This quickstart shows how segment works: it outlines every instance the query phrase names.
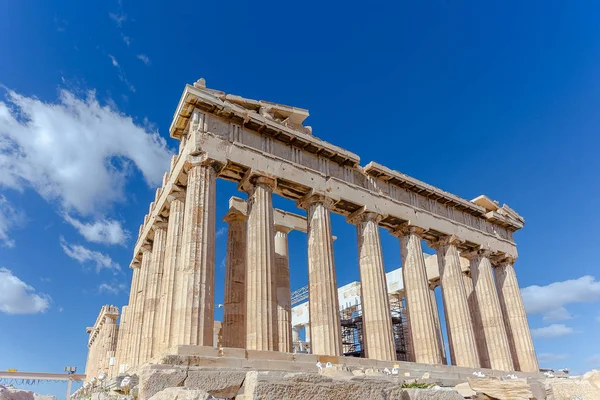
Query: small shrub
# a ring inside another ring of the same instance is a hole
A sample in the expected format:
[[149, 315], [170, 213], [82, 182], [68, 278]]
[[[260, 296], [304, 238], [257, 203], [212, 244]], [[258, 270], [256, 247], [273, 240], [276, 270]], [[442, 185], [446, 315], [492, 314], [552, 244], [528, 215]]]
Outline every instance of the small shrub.
[[401, 388], [410, 389], [428, 389], [434, 386], [436, 386], [432, 383], [417, 382], [416, 380], [412, 382], [406, 382], [402, 383]]

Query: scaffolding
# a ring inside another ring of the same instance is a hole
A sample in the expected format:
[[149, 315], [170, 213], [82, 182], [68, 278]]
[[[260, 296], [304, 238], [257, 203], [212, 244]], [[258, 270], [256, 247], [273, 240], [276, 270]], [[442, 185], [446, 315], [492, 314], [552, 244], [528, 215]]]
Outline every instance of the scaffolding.
[[[365, 358], [364, 350], [363, 325], [362, 310], [360, 302], [357, 299], [354, 304], [346, 303], [340, 311], [340, 315], [342, 335], [342, 348], [344, 356], [360, 357]], [[408, 343], [408, 327], [405, 309], [399, 296], [395, 295], [390, 295], [390, 309], [394, 339], [396, 350], [396, 360], [408, 361], [410, 351]]]

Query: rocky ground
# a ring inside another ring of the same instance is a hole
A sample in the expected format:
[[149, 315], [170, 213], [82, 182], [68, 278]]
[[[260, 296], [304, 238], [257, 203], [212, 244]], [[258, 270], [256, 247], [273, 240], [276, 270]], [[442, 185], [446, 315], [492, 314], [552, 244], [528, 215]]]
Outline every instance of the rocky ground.
[[341, 367], [324, 368], [317, 373], [270, 371], [255, 371], [202, 367], [180, 367], [160, 365], [146, 365], [139, 369], [134, 380], [137, 384], [120, 389], [121, 393], [81, 393], [79, 397], [83, 399], [102, 400], [112, 398], [150, 400], [187, 400], [208, 399], [239, 400], [324, 399], [361, 400], [366, 399], [389, 400], [456, 400], [469, 399], [486, 400], [490, 399], [511, 400], [600, 400], [600, 371], [592, 371], [580, 377], [569, 377], [517, 378], [509, 376], [503, 378], [474, 376], [453, 387], [444, 387], [426, 376], [416, 380], [374, 369], [349, 369]]

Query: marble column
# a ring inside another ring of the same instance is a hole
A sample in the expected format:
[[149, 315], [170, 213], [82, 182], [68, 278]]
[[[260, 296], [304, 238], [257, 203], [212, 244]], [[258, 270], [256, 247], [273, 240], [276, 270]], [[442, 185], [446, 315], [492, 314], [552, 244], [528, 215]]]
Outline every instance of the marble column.
[[492, 266], [489, 258], [491, 253], [486, 250], [480, 250], [468, 253], [462, 255], [470, 260], [470, 268], [473, 281], [474, 292], [477, 299], [477, 303], [483, 332], [475, 332], [476, 335], [483, 334], [485, 338], [487, 353], [487, 357], [484, 355], [483, 359], [489, 358], [490, 367], [497, 370], [508, 371], [514, 370], [514, 366], [511, 355], [507, 336], [497, 292], [495, 287]]
[[[447, 365], [447, 360], [442, 330], [439, 312], [439, 308], [437, 302], [435, 291], [436, 286], [430, 285], [430, 295], [432, 310], [434, 316], [434, 320], [436, 329], [436, 336], [438, 344], [442, 358], [442, 364]], [[450, 352], [452, 360], [454, 360], [452, 345], [450, 343]]]
[[484, 333], [476, 297], [473, 286], [473, 281], [469, 271], [463, 271], [462, 274], [470, 315], [472, 319], [473, 329], [476, 342], [478, 357], [480, 366], [484, 368], [490, 368], [489, 357]]
[[393, 233], [400, 238], [402, 265], [402, 270], [408, 316], [415, 362], [430, 364], [442, 364], [442, 357], [437, 338], [436, 330], [426, 268], [422, 250], [421, 235], [422, 229], [412, 226], [406, 226]]
[[140, 365], [144, 361], [142, 357], [142, 338], [144, 317], [145, 311], [144, 307], [147, 290], [147, 285], [152, 256], [151, 246], [149, 244], [145, 244], [142, 248], [142, 260], [139, 274], [140, 274], [139, 284], [137, 289], [135, 309], [131, 326], [132, 342], [131, 340], [132, 347], [131, 366], [135, 366]]
[[178, 302], [180, 309], [179, 324], [179, 337], [176, 344], [185, 345], [191, 345], [212, 346], [214, 334], [214, 288], [216, 213], [216, 171], [210, 160], [201, 155], [190, 157], [188, 161], [190, 165], [187, 175], [187, 184], [183, 227], [181, 285], [176, 286], [179, 292]]
[[129, 297], [129, 301], [127, 309], [125, 332], [123, 334], [123, 340], [118, 343], [118, 346], [122, 355], [119, 361], [120, 365], [125, 365], [124, 369], [128, 369], [132, 365], [133, 331], [136, 300], [139, 285], [141, 261], [137, 260], [134, 260], [131, 265], [132, 273], [132, 280]]
[[120, 365], [124, 363], [125, 357], [125, 350], [126, 346], [124, 344], [126, 339], [127, 331], [127, 318], [128, 318], [127, 314], [129, 307], [126, 305], [121, 308], [121, 313], [119, 319], [119, 329], [117, 342], [116, 347], [114, 371], [115, 375], [119, 373]]
[[246, 241], [247, 230], [246, 223], [247, 217], [241, 213], [237, 212], [229, 212], [223, 220], [228, 224], [228, 235], [226, 261], [226, 275], [224, 293], [224, 309], [223, 313], [222, 338], [224, 347], [241, 348], [245, 348], [246, 344], [246, 305], [245, 301], [246, 291], [246, 263], [247, 239]]
[[162, 286], [162, 281], [164, 264], [167, 229], [167, 223], [163, 221], [155, 223], [153, 227], [154, 233], [154, 237], [152, 249], [152, 259], [148, 276], [147, 289], [144, 304], [144, 316], [141, 353], [142, 362], [150, 361], [157, 353], [159, 342], [159, 334], [156, 323], [159, 317], [159, 290]]
[[480, 366], [477, 350], [477, 345], [464, 284], [456, 237], [444, 237], [431, 245], [437, 252], [437, 257], [440, 274], [440, 280], [445, 309], [446, 327], [451, 351], [452, 365], [476, 368]]
[[272, 202], [272, 192], [276, 184], [274, 180], [266, 177], [258, 177], [252, 182], [253, 186], [249, 191], [247, 230], [246, 293], [246, 348], [252, 350], [276, 351], [278, 347], [276, 276], [274, 240], [274, 222]]
[[289, 229], [279, 227], [275, 227], [276, 231], [274, 241], [275, 254], [277, 303], [278, 337], [278, 348], [280, 352], [292, 352], [291, 299], [289, 258], [288, 253], [288, 237]]
[[525, 311], [514, 268], [514, 260], [510, 259], [503, 259], [494, 270], [499, 299], [503, 315], [514, 366], [516, 370], [526, 372], [538, 372], [539, 368]]
[[178, 332], [180, 317], [178, 313], [181, 307], [177, 303], [177, 289], [181, 282], [181, 253], [183, 234], [185, 199], [185, 192], [181, 190], [168, 194], [167, 199], [169, 206], [169, 212], [165, 252], [164, 271], [162, 285], [160, 324], [161, 329], [160, 334], [160, 350], [163, 351], [177, 344]]
[[307, 211], [307, 217], [309, 289], [310, 336], [312, 353], [320, 355], [340, 356], [342, 354], [341, 329], [335, 267], [333, 251], [333, 240], [331, 232], [330, 209], [332, 204], [331, 200], [319, 195], [314, 195], [302, 200], [299, 205]]
[[356, 225], [359, 255], [359, 264], [361, 288], [361, 301], [363, 324], [364, 349], [366, 358], [388, 361], [396, 360], [396, 356], [386, 278], [383, 260], [378, 223], [381, 217], [374, 213], [367, 212], [349, 218], [349, 222]]

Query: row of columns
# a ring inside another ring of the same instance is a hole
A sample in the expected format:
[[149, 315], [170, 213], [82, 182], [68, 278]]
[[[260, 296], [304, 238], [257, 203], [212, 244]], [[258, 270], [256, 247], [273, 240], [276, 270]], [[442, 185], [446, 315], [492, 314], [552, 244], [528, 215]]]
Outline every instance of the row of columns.
[[[140, 262], [135, 262], [123, 349], [119, 353], [121, 363], [136, 365], [151, 359], [160, 351], [176, 344], [213, 345], [216, 169], [203, 156], [191, 156], [186, 190], [169, 195], [170, 213], [168, 221], [157, 221], [154, 227], [154, 241], [144, 246]], [[229, 224], [223, 341], [225, 346], [242, 347], [252, 350], [290, 351], [292, 338], [289, 293], [289, 266], [287, 256], [287, 232], [276, 232], [273, 219], [272, 195], [276, 183], [273, 179], [258, 176], [245, 183], [249, 195], [247, 216], [233, 216], [227, 220]], [[438, 251], [441, 284], [452, 359], [456, 365], [474, 367], [481, 366], [504, 370], [537, 370], [537, 365], [512, 262], [504, 260], [496, 271], [496, 283], [489, 253], [481, 250], [460, 256], [470, 258], [473, 292], [461, 270], [457, 242], [452, 238], [444, 238], [431, 245]], [[322, 195], [310, 195], [298, 202], [307, 212], [310, 330], [312, 351], [316, 354], [341, 355], [342, 347], [330, 214], [331, 200]], [[363, 311], [365, 352], [368, 358], [391, 360], [396, 358], [378, 224], [380, 216], [370, 212], [359, 212], [347, 219], [357, 227]], [[393, 232], [400, 240], [412, 357], [416, 362], [440, 364], [445, 358], [436, 311], [429, 286], [422, 249], [422, 229], [407, 225]]]
[[[459, 366], [492, 368], [502, 370], [537, 371], [537, 363], [512, 263], [504, 261], [496, 270], [498, 288], [494, 287], [493, 271], [489, 252], [481, 251], [461, 255], [470, 259], [473, 279], [462, 273], [457, 238], [444, 237], [430, 244], [437, 251], [448, 338], [452, 363]], [[226, 299], [225, 309], [224, 340], [227, 345], [252, 349], [289, 351], [289, 328], [285, 301], [289, 292], [289, 267], [287, 263], [287, 243], [280, 246], [285, 256], [275, 260], [286, 260], [284, 268], [273, 267], [273, 237], [283, 242], [284, 232], [274, 235], [271, 199], [274, 182], [259, 177], [250, 197], [247, 228], [242, 219], [230, 220], [230, 241], [241, 237], [247, 231], [246, 245], [238, 241], [229, 243], [227, 290], [237, 284], [238, 292], [246, 292], [246, 341], [241, 336], [244, 329], [238, 329], [244, 317], [239, 311], [244, 309], [241, 299], [230, 305]], [[307, 213], [310, 330], [312, 353], [341, 356], [342, 350], [338, 300], [330, 216], [331, 201], [324, 196], [311, 195], [298, 203]], [[400, 241], [412, 361], [439, 365], [447, 362], [435, 296], [429, 285], [422, 248], [422, 228], [407, 225], [393, 232]], [[360, 212], [347, 219], [357, 227], [364, 333], [365, 357], [385, 360], [395, 360], [396, 356], [378, 225], [381, 216], [370, 212]], [[242, 265], [244, 258], [247, 263], [247, 273], [238, 272], [238, 277], [247, 279], [246, 283], [234, 279], [236, 266]], [[242, 249], [248, 249], [247, 258], [241, 257]], [[239, 320], [233, 323], [234, 314]]]

